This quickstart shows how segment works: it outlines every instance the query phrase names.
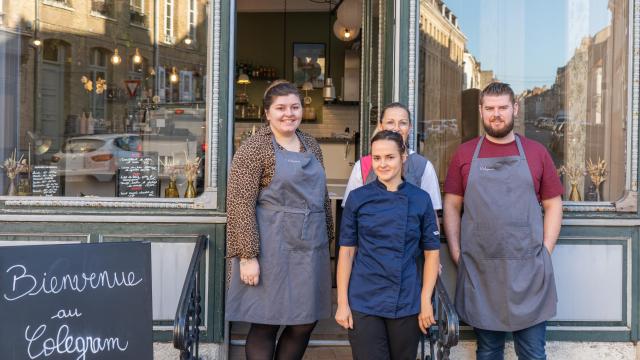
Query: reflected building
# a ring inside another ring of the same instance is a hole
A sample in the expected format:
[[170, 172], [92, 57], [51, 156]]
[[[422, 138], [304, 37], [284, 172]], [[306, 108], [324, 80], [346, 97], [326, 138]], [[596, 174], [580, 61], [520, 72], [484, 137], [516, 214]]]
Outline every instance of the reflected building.
[[495, 76], [493, 70], [482, 70], [480, 74], [480, 88], [482, 89], [492, 82], [498, 81], [498, 80]]
[[480, 91], [493, 81], [497, 81], [492, 70], [482, 70], [480, 62], [470, 52], [465, 52], [463, 65], [464, 79], [462, 95], [461, 126], [461, 142], [465, 142], [477, 136], [484, 134], [484, 131], [478, 108], [479, 106], [479, 97]]
[[[75, 1], [67, 0], [3, 1], [3, 17], [0, 27], [2, 62], [0, 66], [6, 78], [0, 96], [4, 103], [0, 112], [0, 125], [5, 129], [4, 158], [15, 148], [20, 153], [29, 154], [35, 138], [52, 140], [49, 150], [33, 159], [34, 163], [48, 164], [55, 161], [56, 153], [64, 150], [65, 143], [71, 138], [94, 136], [96, 142], [103, 141], [112, 134], [137, 134], [143, 137], [143, 151], [155, 151], [161, 157], [173, 157], [172, 153], [181, 154], [186, 150], [193, 154], [204, 139], [204, 88], [206, 72], [207, 0], [168, 1], [162, 6], [154, 7], [154, 1], [134, 0], [121, 1], [109, 0]], [[96, 181], [89, 178], [67, 177], [66, 195], [90, 194], [100, 196], [113, 196], [113, 183]], [[190, 114], [194, 124], [179, 124], [173, 110], [178, 107], [185, 109], [181, 114]], [[58, 163], [62, 170], [72, 165]], [[113, 155], [101, 162], [113, 162]], [[113, 175], [115, 164], [107, 170]], [[152, 137], [153, 147], [146, 147]]]
[[456, 16], [442, 0], [421, 0], [420, 5], [420, 64], [419, 93], [422, 97], [418, 102], [417, 126], [419, 151], [432, 161], [440, 179], [444, 182], [444, 176], [451, 156], [461, 141], [462, 93], [465, 81], [464, 72], [464, 63], [467, 38], [461, 30]]
[[14, 95], [19, 101], [20, 110], [14, 114], [5, 114], [4, 124], [16, 123], [6, 118], [20, 117], [19, 129], [23, 138], [28, 130], [53, 139], [52, 151], [59, 149], [66, 137], [78, 135], [116, 133], [137, 130], [136, 123], [147, 122], [149, 114], [144, 112], [154, 104], [203, 102], [206, 50], [206, 1], [171, 2], [154, 12], [153, 2], [140, 0], [123, 1], [107, 0], [80, 1], [58, 0], [4, 2], [4, 13], [12, 15], [3, 19], [2, 28], [3, 37], [10, 43], [5, 49], [17, 49], [16, 64], [6, 64], [17, 81]]
[[524, 91], [517, 97], [521, 100], [520, 111], [526, 122], [534, 122], [537, 118], [544, 117], [553, 117], [553, 116], [557, 110], [554, 104], [556, 95], [554, 89], [546, 86], [536, 87]]
[[[591, 36], [583, 38], [571, 57], [564, 66], [558, 68], [554, 84], [550, 87], [535, 88], [525, 91], [522, 95], [526, 122], [536, 124], [541, 118], [550, 119], [555, 123], [545, 130], [552, 133], [548, 145], [559, 166], [563, 164], [568, 168], [574, 168], [584, 172], [590, 160], [593, 164], [603, 159], [607, 165], [606, 181], [596, 190], [588, 174], [577, 178], [574, 182], [582, 200], [594, 201], [598, 200], [611, 201], [617, 200], [623, 192], [626, 156], [625, 147], [616, 144], [626, 144], [627, 99], [626, 95], [628, 72], [626, 48], [628, 43], [627, 23], [628, 3], [620, 0], [609, 1], [608, 7], [611, 14], [612, 23]], [[565, 194], [568, 200], [572, 187], [570, 179], [565, 175]]]
[[[619, 196], [624, 188], [625, 153], [623, 148], [612, 145], [626, 142], [626, 98], [623, 91], [626, 87], [626, 76], [627, 60], [623, 43], [627, 41], [627, 34], [620, 29], [622, 21], [616, 23], [616, 16], [621, 20], [616, 12], [621, 6], [615, 7], [614, 2], [610, 2], [610, 9], [613, 15], [614, 22], [591, 37], [584, 38], [572, 57], [559, 74], [559, 97], [564, 100], [566, 119], [564, 142], [564, 157], [566, 166], [585, 167], [588, 161], [597, 162], [600, 158], [606, 162], [609, 174], [599, 190], [602, 200], [617, 200], [610, 198]], [[586, 200], [597, 200], [594, 196], [595, 190], [587, 175], [578, 182], [578, 187]], [[565, 182], [567, 192], [571, 191], [571, 184]]]
[[479, 61], [469, 52], [465, 51], [463, 55], [463, 71], [464, 75], [463, 86], [463, 90], [472, 89], [482, 89], [481, 84], [481, 65]]

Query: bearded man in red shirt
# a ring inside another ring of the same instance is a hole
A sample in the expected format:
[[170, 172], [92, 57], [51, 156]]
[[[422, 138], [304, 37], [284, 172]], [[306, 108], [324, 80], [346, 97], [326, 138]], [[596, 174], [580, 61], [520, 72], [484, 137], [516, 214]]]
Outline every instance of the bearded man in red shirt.
[[514, 118], [519, 113], [513, 91], [508, 84], [493, 82], [481, 91], [479, 109], [486, 134], [461, 144], [452, 158], [445, 182], [444, 213], [444, 227], [452, 260], [458, 267], [455, 302], [459, 317], [474, 328], [478, 343], [476, 355], [478, 360], [499, 360], [503, 358], [506, 332], [513, 332], [515, 349], [519, 359], [546, 359], [545, 348], [546, 321], [555, 315], [557, 299], [551, 256], [559, 234], [562, 220], [562, 186], [551, 157], [543, 145], [514, 132]]

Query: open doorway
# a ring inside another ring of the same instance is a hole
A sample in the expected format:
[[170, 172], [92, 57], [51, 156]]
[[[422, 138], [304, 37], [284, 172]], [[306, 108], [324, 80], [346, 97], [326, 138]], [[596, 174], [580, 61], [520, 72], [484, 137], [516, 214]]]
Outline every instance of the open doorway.
[[[300, 129], [316, 137], [322, 149], [329, 192], [333, 207], [335, 226], [339, 228], [341, 202], [347, 182], [355, 162], [360, 156], [361, 138], [366, 142], [369, 136], [370, 123], [376, 121], [378, 104], [384, 97], [383, 81], [386, 63], [382, 60], [387, 53], [384, 48], [385, 21], [380, 21], [380, 16], [390, 9], [387, 2], [367, 0], [286, 0], [265, 2], [260, 0], [236, 0], [234, 94], [232, 98], [234, 110], [233, 152], [258, 129], [264, 125], [262, 99], [265, 90], [274, 79], [285, 79], [296, 84], [305, 97], [304, 112]], [[343, 346], [349, 359], [347, 332], [331, 318], [319, 322], [311, 338], [310, 351], [319, 346]], [[230, 329], [231, 346], [242, 347], [248, 330], [248, 324], [233, 322]], [[333, 309], [335, 312], [335, 243], [331, 244], [333, 288]], [[349, 27], [341, 22], [342, 17], [357, 19], [357, 25]], [[348, 5], [350, 10], [338, 11], [339, 7]], [[230, 359], [237, 352], [232, 349]]]

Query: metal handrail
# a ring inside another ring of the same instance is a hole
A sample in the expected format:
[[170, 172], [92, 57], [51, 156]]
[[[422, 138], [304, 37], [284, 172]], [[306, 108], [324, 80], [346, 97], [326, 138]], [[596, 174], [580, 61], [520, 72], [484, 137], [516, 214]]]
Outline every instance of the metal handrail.
[[446, 289], [439, 275], [438, 276], [433, 297], [433, 302], [436, 319], [436, 324], [431, 326], [426, 336], [430, 346], [430, 356], [423, 358], [433, 360], [449, 360], [450, 349], [458, 343], [459, 337], [459, 318], [454, 306], [451, 302]]
[[193, 251], [183, 286], [174, 321], [173, 340], [174, 348], [180, 349], [180, 360], [198, 360], [199, 333], [199, 326], [201, 323], [200, 315], [202, 311], [200, 288], [200, 265], [202, 257], [205, 252], [209, 237], [205, 235], [200, 235]]

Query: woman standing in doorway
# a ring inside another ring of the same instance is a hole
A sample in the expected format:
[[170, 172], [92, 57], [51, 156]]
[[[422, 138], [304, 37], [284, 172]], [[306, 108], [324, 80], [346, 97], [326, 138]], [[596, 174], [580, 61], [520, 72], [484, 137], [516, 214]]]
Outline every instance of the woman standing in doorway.
[[[338, 304], [335, 320], [348, 331], [354, 359], [387, 359], [414, 360], [416, 356], [420, 330], [425, 333], [429, 326], [435, 323], [431, 298], [439, 269], [439, 234], [433, 209], [429, 195], [418, 187], [402, 179], [403, 162], [406, 158], [405, 143], [401, 135], [395, 132], [382, 130], [371, 139], [372, 168], [376, 176], [374, 181], [353, 191], [345, 205], [340, 232], [340, 248], [337, 272], [337, 296]], [[425, 260], [422, 278], [418, 269], [416, 260], [423, 251]]]
[[[403, 175], [406, 181], [426, 191], [430, 196], [434, 210], [442, 209], [440, 189], [438, 179], [434, 167], [430, 161], [412, 150], [408, 150], [408, 156], [403, 168]], [[406, 144], [411, 128], [410, 113], [408, 108], [404, 105], [395, 101], [383, 107], [380, 116], [376, 131], [387, 130], [393, 131], [399, 133]], [[375, 172], [371, 170], [371, 154], [361, 158], [354, 166], [346, 188], [343, 200], [344, 205], [351, 191], [375, 180], [376, 176]]]
[[[276, 81], [266, 90], [263, 100], [267, 125], [260, 129], [239, 148], [233, 159], [228, 187], [227, 256], [232, 259], [231, 276], [226, 302], [226, 320], [251, 323], [245, 347], [247, 359], [302, 359], [316, 321], [331, 316], [331, 276], [329, 252], [329, 239], [332, 235], [332, 222], [320, 147], [314, 138], [298, 129], [302, 115], [301, 97], [297, 87], [285, 81]], [[276, 338], [280, 325], [284, 328], [276, 346]]]

